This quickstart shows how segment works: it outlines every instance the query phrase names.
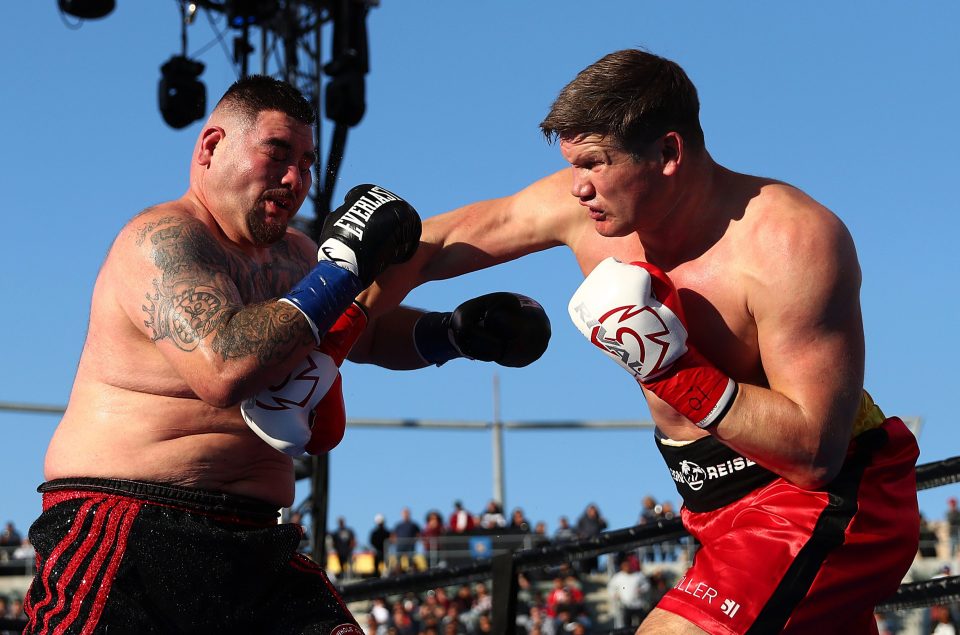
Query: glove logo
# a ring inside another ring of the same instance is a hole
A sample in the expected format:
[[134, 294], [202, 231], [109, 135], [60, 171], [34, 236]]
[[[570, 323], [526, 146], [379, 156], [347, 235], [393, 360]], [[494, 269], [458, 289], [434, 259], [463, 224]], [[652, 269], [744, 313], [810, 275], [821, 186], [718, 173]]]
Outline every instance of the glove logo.
[[400, 200], [398, 196], [380, 186], [372, 186], [365, 194], [355, 201], [345, 213], [334, 222], [334, 226], [338, 227], [354, 235], [359, 239], [363, 239], [363, 233], [367, 222], [375, 211], [385, 203]]
[[306, 357], [302, 366], [288, 376], [278, 386], [271, 386], [257, 395], [255, 405], [266, 410], [279, 411], [306, 407], [316, 393], [324, 394], [328, 389], [333, 379], [321, 388], [321, 383], [327, 378], [331, 377], [331, 367], [335, 378], [337, 370], [328, 355], [320, 354], [318, 361], [315, 354], [311, 353]]
[[575, 308], [590, 329], [590, 342], [615, 358], [642, 379], [653, 377], [661, 371], [670, 348], [670, 341], [662, 338], [671, 332], [657, 311], [648, 306], [629, 305], [617, 307], [604, 313], [597, 321], [588, 315], [582, 304]]

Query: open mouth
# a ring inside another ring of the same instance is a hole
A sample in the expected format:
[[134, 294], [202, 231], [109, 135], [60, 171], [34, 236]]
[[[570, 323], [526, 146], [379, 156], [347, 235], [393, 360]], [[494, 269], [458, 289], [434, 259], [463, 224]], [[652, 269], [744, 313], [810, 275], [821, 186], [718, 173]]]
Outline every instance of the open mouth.
[[263, 200], [265, 205], [266, 211], [276, 213], [284, 212], [288, 214], [292, 212], [293, 201], [292, 197], [274, 194], [264, 196]]

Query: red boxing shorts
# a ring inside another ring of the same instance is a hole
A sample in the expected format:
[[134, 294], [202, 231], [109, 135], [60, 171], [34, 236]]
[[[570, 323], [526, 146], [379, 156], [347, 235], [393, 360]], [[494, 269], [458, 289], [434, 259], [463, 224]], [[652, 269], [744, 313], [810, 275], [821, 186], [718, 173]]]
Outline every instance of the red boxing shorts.
[[[873, 607], [896, 593], [918, 550], [919, 516], [916, 492], [915, 464], [919, 451], [915, 438], [899, 418], [891, 418], [853, 438], [842, 471], [828, 486], [816, 491], [803, 490], [739, 455], [709, 436], [683, 446], [668, 447], [658, 440], [685, 503], [681, 515], [685, 527], [702, 545], [688, 571], [656, 606], [678, 615], [712, 634], [823, 633], [877, 633]], [[747, 483], [738, 497], [736, 482]]]
[[303, 529], [293, 524], [277, 524], [278, 510], [265, 502], [221, 493], [155, 483], [85, 478], [56, 480], [41, 485], [43, 512], [30, 528], [30, 539], [37, 552], [36, 574], [23, 604], [29, 620], [24, 633], [100, 633], [140, 635], [147, 633], [245, 633], [353, 635], [363, 634], [320, 566], [297, 552]]

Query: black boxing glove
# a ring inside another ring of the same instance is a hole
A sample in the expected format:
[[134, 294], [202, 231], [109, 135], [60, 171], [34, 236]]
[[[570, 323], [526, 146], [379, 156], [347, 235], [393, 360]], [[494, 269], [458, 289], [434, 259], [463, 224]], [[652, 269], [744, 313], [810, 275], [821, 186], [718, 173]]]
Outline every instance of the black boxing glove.
[[551, 335], [550, 321], [540, 304], [526, 296], [507, 292], [495, 292], [466, 301], [452, 312], [445, 313], [435, 312], [424, 314], [417, 322], [414, 332], [414, 343], [422, 359], [438, 366], [451, 359], [462, 357], [483, 361], [491, 361], [507, 367], [523, 367], [539, 359], [546, 349]]
[[294, 288], [279, 301], [292, 304], [305, 316], [318, 343], [359, 292], [370, 285], [388, 266], [409, 260], [415, 252], [421, 235], [421, 220], [414, 208], [401, 198], [382, 187], [366, 184], [354, 187], [347, 194], [342, 205], [328, 215], [319, 238], [318, 263]]
[[343, 204], [326, 217], [318, 242], [320, 246], [319, 258], [330, 260], [357, 275], [365, 289], [390, 265], [405, 262], [413, 256], [419, 243], [422, 228], [420, 216], [411, 205], [395, 194], [379, 186], [364, 184], [353, 187], [345, 196]]

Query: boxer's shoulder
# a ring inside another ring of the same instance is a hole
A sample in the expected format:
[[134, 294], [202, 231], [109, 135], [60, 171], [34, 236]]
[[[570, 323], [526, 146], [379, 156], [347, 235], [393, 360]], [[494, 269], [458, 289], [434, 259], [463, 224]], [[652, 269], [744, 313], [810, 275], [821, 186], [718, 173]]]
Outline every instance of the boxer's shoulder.
[[780, 249], [786, 246], [794, 249], [813, 246], [812, 240], [836, 240], [849, 234], [837, 215], [802, 190], [789, 184], [773, 181], [764, 183], [749, 200], [744, 209], [741, 234], [743, 239], [754, 243], [754, 250], [761, 249], [765, 246], [771, 249]]
[[119, 233], [118, 240], [129, 242], [132, 246], [149, 250], [160, 244], [183, 240], [185, 236], [184, 232], [197, 232], [210, 236], [209, 229], [184, 205], [178, 201], [171, 201], [146, 208], [129, 220]]

